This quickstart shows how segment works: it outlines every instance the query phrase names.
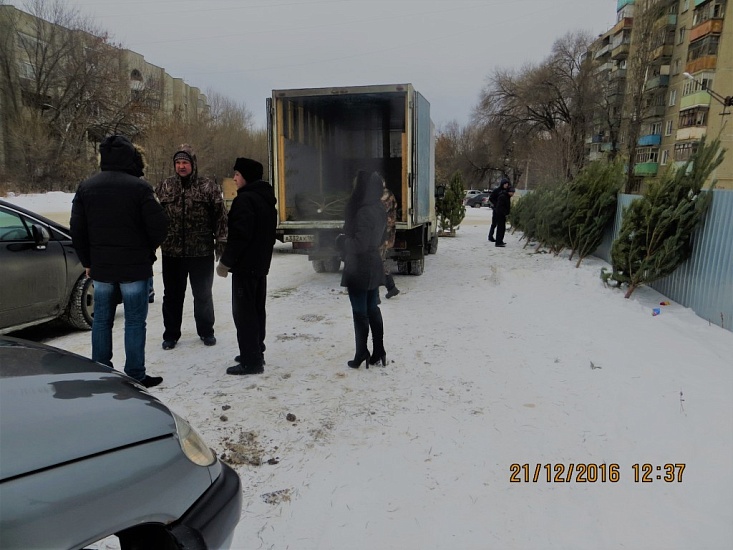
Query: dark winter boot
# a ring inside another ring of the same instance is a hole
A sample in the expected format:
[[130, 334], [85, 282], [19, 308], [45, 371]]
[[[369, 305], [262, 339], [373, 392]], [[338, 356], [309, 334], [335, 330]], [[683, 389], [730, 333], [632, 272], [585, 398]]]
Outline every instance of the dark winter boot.
[[393, 276], [390, 274], [385, 276], [385, 280], [386, 284], [387, 292], [385, 296], [388, 299], [399, 294], [401, 292], [397, 288]]
[[384, 336], [383, 321], [380, 308], [376, 308], [375, 310], [370, 311], [368, 317], [372, 335], [373, 348], [373, 352], [369, 360], [370, 365], [380, 364], [385, 367], [387, 363], [386, 356], [386, 352], [384, 348], [383, 337]]
[[359, 368], [362, 362], [367, 361], [366, 368], [369, 368], [369, 361], [370, 356], [367, 344], [369, 332], [369, 318], [367, 315], [354, 313], [353, 317], [355, 337], [355, 345], [356, 349], [354, 359], [348, 362], [348, 366], [352, 368]]

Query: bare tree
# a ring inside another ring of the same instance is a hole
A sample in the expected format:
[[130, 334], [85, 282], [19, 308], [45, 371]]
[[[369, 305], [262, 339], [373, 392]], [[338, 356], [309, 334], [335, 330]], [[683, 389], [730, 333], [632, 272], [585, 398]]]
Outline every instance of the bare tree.
[[32, 187], [40, 185], [52, 187], [63, 181], [68, 187], [97, 168], [94, 144], [110, 133], [123, 133], [133, 138], [143, 131], [146, 118], [155, 104], [145, 98], [157, 93], [152, 82], [146, 90], [131, 90], [123, 49], [109, 41], [107, 34], [97, 27], [62, 0], [31, 0], [26, 6], [28, 14], [9, 7], [2, 10], [0, 50], [0, 70], [2, 74], [4, 110], [9, 137], [5, 153], [6, 165], [13, 167], [15, 177]]
[[584, 142], [591, 123], [592, 101], [597, 85], [591, 61], [586, 58], [590, 38], [585, 33], [571, 33], [556, 41], [550, 56], [537, 66], [527, 65], [518, 71], [497, 70], [482, 93], [479, 104], [476, 109], [476, 119], [491, 125], [497, 125], [510, 137], [513, 145], [537, 138], [556, 147], [556, 153], [562, 160], [563, 177], [572, 178], [585, 163], [585, 151]]
[[665, 98], [663, 94], [645, 94], [647, 80], [653, 77], [655, 68], [653, 61], [655, 51], [671, 41], [664, 29], [658, 30], [655, 24], [664, 13], [669, 2], [665, 0], [638, 0], [635, 4], [630, 49], [631, 54], [628, 60], [627, 81], [623, 112], [623, 119], [626, 125], [626, 133], [628, 148], [629, 167], [625, 189], [626, 194], [639, 190], [633, 168], [636, 161], [638, 142], [643, 126], [648, 119], [655, 117], [655, 107], [663, 107]]

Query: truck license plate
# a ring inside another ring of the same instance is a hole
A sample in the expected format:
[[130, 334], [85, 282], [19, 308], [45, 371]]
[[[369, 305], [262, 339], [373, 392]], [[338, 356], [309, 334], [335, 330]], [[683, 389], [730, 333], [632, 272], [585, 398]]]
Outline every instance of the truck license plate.
[[284, 242], [314, 242], [314, 235], [284, 235]]

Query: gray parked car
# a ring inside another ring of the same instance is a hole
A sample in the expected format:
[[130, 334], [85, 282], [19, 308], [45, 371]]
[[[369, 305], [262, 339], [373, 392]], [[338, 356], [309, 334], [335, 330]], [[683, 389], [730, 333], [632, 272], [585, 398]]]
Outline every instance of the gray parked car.
[[84, 269], [72, 245], [69, 229], [51, 220], [0, 199], [0, 293], [0, 334], [59, 318], [74, 328], [90, 330], [93, 319], [94, 294], [92, 280], [86, 277]]
[[179, 417], [132, 379], [112, 369], [72, 353], [10, 337], [0, 335], [0, 546], [3, 550], [41, 548], [78, 549], [117, 534], [122, 550], [159, 550], [228, 548], [241, 513], [242, 499], [240, 479], [230, 467], [221, 462], [186, 421]]

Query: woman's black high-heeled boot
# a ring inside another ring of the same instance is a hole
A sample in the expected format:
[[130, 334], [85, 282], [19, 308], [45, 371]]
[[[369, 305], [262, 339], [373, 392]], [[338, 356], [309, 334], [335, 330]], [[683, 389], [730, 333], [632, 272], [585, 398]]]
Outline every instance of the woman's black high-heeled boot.
[[355, 337], [356, 352], [353, 360], [347, 363], [350, 368], [359, 368], [362, 363], [366, 361], [366, 368], [369, 369], [369, 364], [370, 354], [367, 345], [370, 324], [368, 316], [361, 314], [354, 313], [353, 317]]
[[375, 309], [370, 311], [368, 316], [370, 329], [371, 327], [373, 346], [373, 352], [369, 360], [369, 364], [374, 365], [381, 363], [382, 367], [387, 365], [386, 353], [383, 342], [384, 331], [381, 311], [378, 307]]

